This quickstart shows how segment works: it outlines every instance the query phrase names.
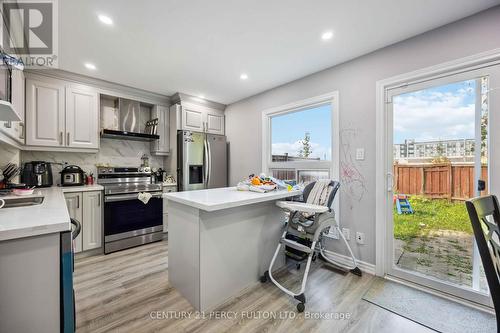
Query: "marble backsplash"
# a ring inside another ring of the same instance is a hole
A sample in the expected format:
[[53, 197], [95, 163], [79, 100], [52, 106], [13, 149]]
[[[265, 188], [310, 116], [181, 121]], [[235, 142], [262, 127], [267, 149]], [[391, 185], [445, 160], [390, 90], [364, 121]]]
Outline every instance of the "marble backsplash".
[[[111, 166], [121, 166], [138, 167], [141, 163], [141, 156], [146, 153], [150, 158], [149, 162], [151, 167], [156, 168], [163, 167], [164, 163], [164, 158], [160, 156], [152, 156], [150, 152], [150, 142], [145, 142], [108, 139], [101, 139], [99, 152], [94, 154], [90, 153], [56, 152], [28, 151], [21, 151], [21, 158], [22, 162], [35, 161], [45, 161], [55, 163], [65, 163], [78, 165], [87, 173], [91, 172], [96, 176], [96, 164], [105, 164]], [[63, 166], [55, 164], [52, 166], [55, 184], [60, 184], [60, 178], [59, 173]]]
[[6, 164], [11, 163], [19, 164], [20, 160], [20, 150], [16, 148], [1, 142], [0, 143], [0, 168], [4, 167]]
[[[16, 148], [1, 142], [0, 143], [0, 168], [4, 168], [8, 163], [14, 163], [17, 165], [21, 164], [20, 163], [20, 150]], [[12, 182], [17, 182], [19, 181], [19, 177], [15, 177]]]

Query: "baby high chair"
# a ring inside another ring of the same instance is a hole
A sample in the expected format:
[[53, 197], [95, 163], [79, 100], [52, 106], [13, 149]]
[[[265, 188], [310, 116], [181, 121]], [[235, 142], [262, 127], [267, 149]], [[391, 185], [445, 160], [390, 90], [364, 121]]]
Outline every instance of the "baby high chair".
[[[335, 213], [332, 208], [333, 201], [340, 186], [339, 182], [331, 180], [320, 180], [308, 184], [303, 191], [303, 202], [287, 201], [279, 201], [275, 204], [289, 214], [286, 229], [283, 233], [268, 269], [260, 279], [263, 284], [269, 279], [282, 291], [298, 300], [297, 311], [304, 312], [306, 300], [304, 293], [311, 262], [315, 260], [319, 253], [320, 258], [333, 265], [346, 271], [350, 270], [354, 274], [361, 276], [361, 270], [357, 267], [357, 262], [349, 245], [341, 231], [338, 223], [335, 218]], [[300, 268], [300, 263], [307, 260], [300, 291], [296, 293], [286, 288], [274, 279], [272, 272], [273, 265], [283, 245], [285, 249], [285, 256], [297, 262], [297, 268]], [[352, 259], [352, 266], [347, 266], [332, 259], [325, 253], [321, 238], [329, 232], [330, 228], [335, 228], [347, 247]]]

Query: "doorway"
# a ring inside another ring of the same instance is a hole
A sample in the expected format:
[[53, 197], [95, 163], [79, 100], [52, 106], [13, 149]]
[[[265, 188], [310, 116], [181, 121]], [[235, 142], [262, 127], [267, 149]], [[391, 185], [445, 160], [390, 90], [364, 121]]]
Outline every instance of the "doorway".
[[491, 115], [499, 110], [499, 97], [493, 91], [500, 81], [500, 66], [496, 65], [425, 79], [391, 88], [385, 89], [385, 161], [384, 166], [387, 176], [385, 190], [385, 275], [403, 280], [487, 306], [491, 305], [488, 288], [472, 232], [464, 201], [470, 198], [489, 193], [492, 181], [490, 173], [492, 161], [498, 160], [498, 154], [492, 156], [491, 133], [499, 126], [491, 121]]

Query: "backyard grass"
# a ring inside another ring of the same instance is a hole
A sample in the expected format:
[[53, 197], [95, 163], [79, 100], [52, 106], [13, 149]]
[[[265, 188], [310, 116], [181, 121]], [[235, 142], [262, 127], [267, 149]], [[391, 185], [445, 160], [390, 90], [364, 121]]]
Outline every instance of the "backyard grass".
[[399, 215], [394, 207], [394, 237], [404, 241], [408, 241], [416, 237], [426, 238], [430, 231], [441, 230], [461, 231], [472, 235], [473, 231], [471, 225], [464, 202], [451, 202], [444, 199], [430, 199], [419, 196], [412, 196], [409, 200], [415, 214], [403, 214]]

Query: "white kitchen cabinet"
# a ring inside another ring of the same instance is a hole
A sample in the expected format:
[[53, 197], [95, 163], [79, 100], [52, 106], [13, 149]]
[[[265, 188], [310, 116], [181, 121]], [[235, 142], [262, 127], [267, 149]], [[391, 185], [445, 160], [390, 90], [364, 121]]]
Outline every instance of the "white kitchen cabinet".
[[223, 135], [225, 134], [224, 121], [224, 112], [219, 110], [209, 108], [205, 106], [201, 106], [189, 103], [183, 103], [179, 109], [181, 114], [181, 130], [189, 130], [199, 132], [206, 132], [206, 133]]
[[[164, 233], [168, 232], [168, 201], [165, 197], [163, 200], [163, 231]], [[169, 185], [163, 187], [163, 193], [177, 192], [177, 185]]]
[[99, 101], [97, 92], [90, 87], [80, 85], [76, 85], [66, 81], [40, 76], [31, 76], [26, 79], [26, 145], [44, 147], [65, 147], [76, 148], [97, 149], [99, 145], [99, 116], [98, 111]]
[[[83, 222], [83, 197], [81, 191], [76, 193], [66, 193], [64, 194], [68, 210], [70, 217], [76, 220], [82, 224]], [[74, 241], [74, 245], [75, 253], [82, 252], [82, 232], [78, 236]]]
[[75, 244], [75, 253], [102, 247], [102, 196], [101, 191], [90, 191], [88, 192], [78, 192], [66, 193], [64, 194], [68, 210], [70, 217], [80, 222], [81, 226], [81, 231], [78, 237], [74, 240]]
[[190, 130], [194, 131], [203, 132], [204, 130], [204, 115], [203, 111], [195, 108], [188, 107], [182, 106], [182, 125], [184, 130]]
[[66, 89], [66, 146], [76, 148], [93, 148], [97, 149], [99, 145], [99, 134], [98, 93], [85, 87], [73, 86], [68, 86]]
[[160, 137], [159, 139], [152, 142], [151, 145], [151, 152], [155, 155], [168, 155], [170, 152], [170, 116], [169, 108], [165, 106], [160, 105], [156, 105], [152, 108], [151, 115], [151, 119], [158, 118], [158, 122], [157, 133]]
[[57, 147], [64, 146], [65, 120], [65, 86], [63, 81], [52, 79], [48, 79], [40, 80], [30, 78], [26, 80], [26, 144], [29, 145], [49, 147]]
[[102, 245], [102, 196], [100, 191], [92, 191], [90, 192], [83, 192], [83, 223], [82, 230], [83, 242], [82, 247], [84, 251], [101, 247]]
[[216, 111], [208, 110], [206, 113], [206, 132], [208, 133], [215, 134], [224, 135], [224, 116], [221, 111]]
[[0, 130], [8, 136], [19, 143], [24, 145], [25, 125], [25, 112], [24, 108], [25, 94], [25, 80], [23, 71], [14, 69], [12, 72], [12, 85], [11, 89], [12, 99], [12, 104], [15, 111], [21, 119], [20, 121], [10, 122], [3, 122], [0, 126]]

